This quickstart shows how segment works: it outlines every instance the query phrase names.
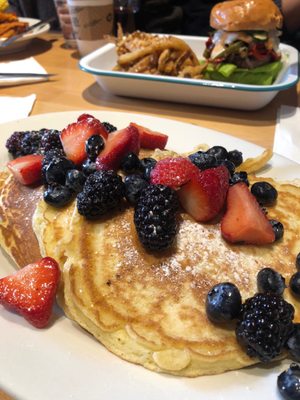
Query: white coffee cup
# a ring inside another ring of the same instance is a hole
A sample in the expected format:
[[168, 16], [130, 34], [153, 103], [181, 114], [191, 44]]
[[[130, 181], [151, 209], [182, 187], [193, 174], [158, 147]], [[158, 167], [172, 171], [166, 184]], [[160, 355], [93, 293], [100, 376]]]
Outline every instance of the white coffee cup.
[[113, 0], [67, 0], [71, 17], [72, 24], [76, 39], [79, 52], [83, 56], [91, 52], [104, 45], [107, 41], [106, 37], [113, 34]]

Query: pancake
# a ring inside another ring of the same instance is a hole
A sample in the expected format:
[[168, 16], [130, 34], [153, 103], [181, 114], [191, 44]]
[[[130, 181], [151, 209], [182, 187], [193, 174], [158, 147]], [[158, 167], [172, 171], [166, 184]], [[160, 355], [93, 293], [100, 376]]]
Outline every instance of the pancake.
[[[283, 239], [269, 246], [231, 245], [222, 239], [219, 224], [200, 224], [184, 213], [180, 214], [179, 230], [174, 248], [161, 254], [148, 254], [138, 241], [133, 221], [133, 209], [125, 205], [113, 213], [96, 221], [90, 221], [79, 215], [74, 202], [63, 210], [55, 210], [42, 201], [38, 203], [33, 219], [33, 227], [38, 237], [42, 253], [60, 260], [63, 273], [63, 284], [60, 295], [64, 299], [61, 303], [67, 315], [92, 334], [113, 353], [126, 360], [142, 365], [150, 370], [184, 376], [195, 376], [219, 373], [240, 368], [257, 363], [257, 359], [248, 357], [237, 343], [233, 326], [221, 327], [210, 322], [206, 316], [205, 303], [207, 292], [216, 283], [229, 281], [239, 287], [243, 300], [256, 294], [256, 274], [264, 267], [273, 268], [285, 277], [287, 282], [295, 270], [295, 258], [300, 248], [300, 229], [298, 217], [300, 213], [300, 188], [289, 184], [279, 184], [270, 179], [253, 177], [252, 181], [267, 180], [278, 189], [278, 199], [276, 205], [268, 208], [268, 216], [281, 221], [286, 229]], [[299, 306], [286, 288], [284, 296], [296, 308], [295, 321], [300, 321]]]
[[38, 241], [32, 227], [32, 216], [35, 210], [37, 202], [42, 198], [42, 189], [23, 186], [16, 181], [8, 170], [0, 171], [0, 240], [1, 246], [11, 257], [18, 267], [22, 267], [33, 262], [41, 258]]

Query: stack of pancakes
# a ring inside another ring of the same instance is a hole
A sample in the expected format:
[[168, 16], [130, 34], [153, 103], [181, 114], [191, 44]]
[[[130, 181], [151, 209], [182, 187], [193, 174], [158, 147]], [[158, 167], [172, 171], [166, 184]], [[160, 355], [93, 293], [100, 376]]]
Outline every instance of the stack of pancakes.
[[[41, 198], [41, 190], [22, 187], [6, 172], [2, 172], [0, 179], [0, 239], [2, 245], [20, 267], [35, 260], [41, 255], [54, 257], [59, 263], [62, 271], [62, 281], [59, 289], [58, 300], [66, 315], [91, 333], [112, 352], [125, 360], [142, 365], [150, 370], [185, 376], [194, 376], [219, 373], [243, 367], [258, 362], [256, 358], [249, 358], [236, 341], [234, 325], [218, 326], [208, 320], [205, 310], [206, 294], [215, 283], [230, 281], [240, 289], [243, 300], [256, 294], [256, 274], [264, 267], [273, 268], [285, 277], [287, 283], [291, 275], [295, 273], [295, 259], [300, 249], [300, 223], [297, 219], [300, 214], [300, 188], [290, 184], [282, 184], [264, 178], [278, 189], [278, 199], [275, 206], [268, 209], [268, 217], [282, 221], [285, 228], [284, 239], [267, 246], [231, 245], [222, 239], [219, 224], [200, 224], [184, 213], [180, 213], [179, 230], [174, 248], [159, 254], [146, 252], [138, 240], [133, 221], [133, 209], [126, 204], [112, 213], [95, 221], [87, 220], [77, 212], [75, 201], [62, 209], [56, 209], [46, 204]], [[284, 296], [296, 308], [295, 321], [300, 320], [298, 303], [286, 288]], [[252, 177], [255, 181], [263, 179]]]

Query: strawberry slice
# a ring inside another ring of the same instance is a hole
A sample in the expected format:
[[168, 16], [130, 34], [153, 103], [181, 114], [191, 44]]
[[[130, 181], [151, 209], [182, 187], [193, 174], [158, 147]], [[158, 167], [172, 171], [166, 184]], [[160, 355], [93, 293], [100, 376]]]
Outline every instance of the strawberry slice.
[[109, 170], [111, 169], [116, 170], [119, 166], [124, 156], [131, 152], [138, 154], [140, 147], [139, 135], [138, 131], [135, 127], [130, 125], [126, 128], [116, 131], [110, 134], [106, 142], [105, 147], [100, 153], [96, 160], [97, 169], [102, 170]]
[[87, 156], [85, 148], [86, 140], [91, 136], [96, 135], [100, 135], [106, 140], [109, 134], [99, 120], [87, 114], [84, 114], [79, 117], [77, 122], [70, 124], [64, 129], [62, 131], [60, 137], [62, 144], [64, 150], [68, 159], [79, 165], [85, 160]]
[[14, 176], [16, 180], [20, 183], [24, 185], [29, 185], [37, 183], [41, 181], [41, 176], [42, 162], [43, 156], [41, 155], [34, 154], [22, 156], [8, 162], [7, 166]]
[[229, 185], [229, 174], [228, 169], [224, 166], [220, 166], [200, 171], [193, 175], [190, 181], [179, 189], [178, 194], [181, 204], [185, 211], [197, 221], [202, 222], [208, 221], [216, 217], [222, 209], [224, 205]]
[[0, 279], [0, 302], [4, 307], [21, 315], [31, 324], [38, 328], [44, 328], [49, 322], [60, 276], [60, 272], [58, 264], [55, 260], [49, 257], [44, 257], [36, 263], [30, 264], [13, 274], [4, 278]]
[[249, 190], [247, 185], [243, 181], [230, 187], [228, 191], [227, 200], [227, 210], [221, 222], [221, 231], [224, 238], [232, 243], [241, 242], [251, 244], [263, 245], [272, 243], [275, 239], [275, 235], [272, 227], [264, 212], [263, 212], [256, 199]]
[[198, 174], [199, 170], [189, 159], [182, 157], [168, 157], [157, 162], [150, 175], [150, 182], [153, 184], [162, 184], [170, 187], [176, 189], [185, 184], [190, 180], [195, 173]]
[[143, 126], [134, 123], [129, 124], [137, 128], [140, 136], [140, 144], [141, 148], [150, 149], [164, 149], [167, 143], [168, 139], [168, 135], [159, 132], [153, 131]]

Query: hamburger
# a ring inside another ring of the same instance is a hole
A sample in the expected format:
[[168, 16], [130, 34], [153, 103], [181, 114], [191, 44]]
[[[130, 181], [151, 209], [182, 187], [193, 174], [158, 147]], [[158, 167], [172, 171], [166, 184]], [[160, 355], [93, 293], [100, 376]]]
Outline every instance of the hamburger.
[[216, 80], [220, 80], [239, 83], [266, 85], [273, 83], [282, 67], [281, 54], [279, 50], [279, 39], [283, 19], [280, 11], [272, 0], [229, 0], [215, 5], [211, 11], [210, 20], [210, 25], [214, 30], [209, 37], [207, 41], [204, 56], [209, 62], [206, 72], [206, 78]]

